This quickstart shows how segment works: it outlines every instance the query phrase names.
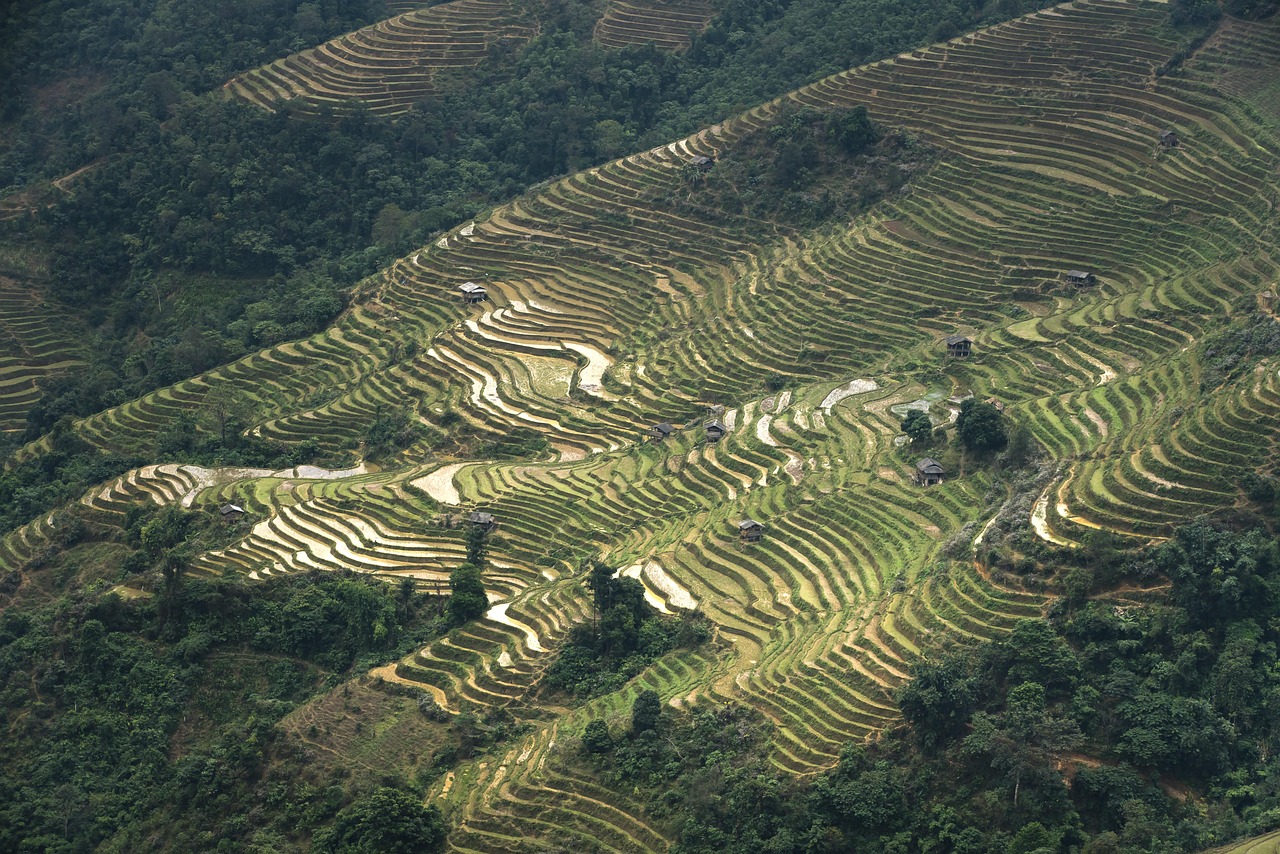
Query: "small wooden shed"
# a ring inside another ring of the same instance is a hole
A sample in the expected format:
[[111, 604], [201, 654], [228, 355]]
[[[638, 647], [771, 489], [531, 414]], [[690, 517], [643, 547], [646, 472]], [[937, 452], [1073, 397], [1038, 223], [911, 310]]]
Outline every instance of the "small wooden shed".
[[705, 428], [706, 439], [710, 442], [717, 442], [727, 434], [728, 429], [720, 419], [715, 419], [706, 423]]
[[1078, 270], [1068, 270], [1065, 275], [1066, 281], [1070, 284], [1078, 287], [1091, 286], [1096, 284], [1096, 277], [1094, 273], [1088, 271]]
[[761, 540], [763, 535], [764, 524], [749, 518], [743, 520], [738, 523], [738, 528], [740, 541], [745, 542], [757, 542]]
[[236, 521], [244, 515], [245, 511], [240, 505], [229, 503], [219, 507], [220, 516], [223, 523], [230, 523]]
[[917, 463], [913, 478], [918, 485], [925, 486], [932, 486], [942, 483], [945, 473], [943, 468], [939, 462], [931, 458], [923, 458]]
[[494, 516], [488, 512], [474, 511], [468, 515], [468, 522], [472, 525], [483, 529], [487, 531], [492, 529], [496, 524], [496, 520]]
[[948, 356], [954, 358], [967, 358], [971, 355], [972, 340], [966, 336], [960, 335], [952, 335], [945, 339], [946, 347]]
[[1161, 146], [1167, 148], [1176, 148], [1179, 144], [1179, 139], [1176, 133], [1171, 129], [1165, 129], [1160, 132], [1159, 137]]
[[694, 157], [689, 161], [691, 165], [704, 172], [711, 170], [715, 163], [715, 159], [708, 156], [700, 155]]
[[487, 289], [473, 282], [467, 282], [459, 286], [458, 290], [462, 293], [463, 300], [468, 304], [478, 303], [487, 299]]
[[675, 429], [673, 425], [667, 422], [663, 422], [650, 428], [649, 435], [656, 441], [661, 441], [668, 437], [673, 433]]

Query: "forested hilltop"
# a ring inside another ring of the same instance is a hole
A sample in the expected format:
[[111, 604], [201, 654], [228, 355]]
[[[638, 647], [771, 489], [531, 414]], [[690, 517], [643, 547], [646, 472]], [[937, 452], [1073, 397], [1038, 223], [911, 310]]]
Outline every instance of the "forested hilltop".
[[439, 4], [114, 4], [28, 3], [7, 12], [0, 221], [0, 422], [10, 443], [0, 489], [0, 850], [334, 851], [1194, 852], [1280, 828], [1276, 759], [1280, 564], [1280, 17], [1269, 2], [1082, 0], [1066, 4], [685, 0], [460, 0]]

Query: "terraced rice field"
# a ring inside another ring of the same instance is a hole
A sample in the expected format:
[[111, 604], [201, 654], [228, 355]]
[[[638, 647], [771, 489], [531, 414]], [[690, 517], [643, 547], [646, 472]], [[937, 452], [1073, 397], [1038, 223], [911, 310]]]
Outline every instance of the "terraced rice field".
[[688, 47], [693, 37], [708, 25], [714, 13], [710, 0], [610, 0], [605, 12], [595, 28], [595, 38], [602, 45], [615, 48], [653, 44], [660, 50], [679, 51]]
[[520, 43], [531, 38], [537, 27], [520, 0], [459, 0], [427, 8], [413, 7], [386, 20], [277, 61], [230, 80], [224, 87], [230, 94], [267, 109], [275, 109], [284, 102], [300, 115], [339, 112], [360, 104], [373, 113], [390, 115], [405, 112], [418, 102], [436, 95], [458, 72], [481, 63], [498, 43]]
[[1236, 844], [1215, 849], [1207, 854], [1274, 854], [1280, 850], [1280, 832], [1274, 832]]
[[0, 431], [7, 432], [19, 431], [25, 427], [27, 413], [40, 397], [38, 383], [43, 379], [83, 364], [80, 333], [69, 319], [30, 290], [15, 282], [0, 277]]
[[[443, 518], [476, 507], [495, 513], [489, 614], [378, 674], [420, 688], [450, 712], [504, 707], [536, 723], [508, 752], [459, 767], [431, 793], [459, 825], [450, 842], [459, 851], [529, 851], [546, 842], [603, 851], [663, 850], [672, 836], [625, 798], [574, 777], [557, 758], [593, 716], [624, 720], [635, 693], [652, 687], [674, 706], [734, 700], [759, 710], [778, 726], [772, 762], [799, 775], [830, 767], [844, 742], [863, 738], [896, 719], [891, 693], [922, 654], [961, 640], [994, 637], [1043, 610], [1046, 598], [997, 583], [979, 566], [940, 558], [943, 542], [979, 530], [1001, 505], [988, 475], [971, 471], [928, 490], [913, 486], [894, 442], [903, 405], [943, 392], [998, 396], [1062, 466], [1028, 523], [1044, 538], [1069, 545], [1095, 527], [1145, 540], [1166, 535], [1171, 525], [1237, 502], [1241, 475], [1275, 468], [1280, 409], [1280, 362], [1273, 358], [1205, 393], [1200, 341], [1275, 288], [1279, 142], [1275, 126], [1217, 84], [1232, 67], [1253, 67], [1267, 47], [1238, 37], [1211, 42], [1176, 73], [1156, 75], [1180, 45], [1161, 36], [1164, 5], [1123, 0], [1083, 0], [891, 60], [836, 75], [688, 138], [553, 183], [443, 236], [387, 269], [374, 292], [322, 336], [276, 347], [77, 423], [81, 436], [104, 449], [147, 450], [160, 427], [222, 385], [257, 406], [257, 432], [288, 443], [311, 438], [336, 452], [390, 406], [444, 432], [448, 418], [496, 440], [522, 428], [547, 438], [550, 450], [541, 461], [436, 460], [422, 443], [383, 472], [207, 472], [153, 465], [90, 492], [81, 508], [101, 524], [117, 524], [131, 501], [181, 502], [202, 509], [233, 499], [250, 511], [244, 538], [197, 561], [196, 571], [262, 576], [338, 567], [437, 584], [465, 553], [460, 530]], [[826, 108], [866, 104], [876, 122], [914, 134], [941, 153], [936, 167], [861, 216], [803, 232], [781, 223], [763, 239], [759, 222], [702, 206], [681, 167], [696, 154], [730, 156], [738, 139], [772, 122], [786, 103]], [[596, 555], [640, 579], [652, 601], [670, 612], [695, 605], [716, 625], [715, 643], [664, 658], [622, 691], [556, 717], [535, 710], [534, 686], [561, 638], [587, 614], [578, 560]], [[49, 515], [0, 543], [0, 566], [19, 568], [54, 533]], [[975, 339], [972, 359], [944, 364], [940, 340], [959, 329]], [[750, 516], [767, 524], [761, 543], [740, 544], [735, 523]], [[1098, 272], [1095, 288], [1067, 289], [1060, 275], [1077, 267]], [[482, 281], [490, 301], [464, 306], [456, 287]], [[702, 421], [716, 416], [729, 430], [718, 443], [705, 442]], [[681, 427], [660, 444], [644, 435], [659, 420]], [[1176, 127], [1183, 145], [1162, 151], [1156, 134]], [[765, 381], [781, 377], [788, 390], [766, 395]], [[332, 401], [312, 404], [316, 388], [335, 389]]]

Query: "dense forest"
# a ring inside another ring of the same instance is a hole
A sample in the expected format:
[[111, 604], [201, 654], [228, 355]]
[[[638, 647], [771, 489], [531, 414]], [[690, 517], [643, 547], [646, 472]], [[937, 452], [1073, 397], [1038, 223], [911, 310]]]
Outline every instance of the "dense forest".
[[[129, 601], [100, 589], [67, 595], [44, 607], [5, 610], [0, 619], [0, 717], [8, 751], [0, 782], [0, 850], [15, 851], [239, 850], [277, 851], [289, 841], [310, 840], [317, 826], [333, 828], [315, 840], [320, 851], [335, 837], [358, 836], [360, 812], [374, 811], [381, 822], [428, 843], [443, 836], [439, 818], [412, 804], [418, 815], [398, 816], [399, 800], [390, 802], [371, 785], [349, 794], [335, 781], [314, 780], [307, 774], [307, 748], [301, 738], [289, 738], [277, 725], [307, 699], [430, 637], [442, 618], [430, 602], [368, 579], [320, 574], [256, 588], [189, 581], [162, 598]], [[353, 850], [335, 842], [332, 850]]]

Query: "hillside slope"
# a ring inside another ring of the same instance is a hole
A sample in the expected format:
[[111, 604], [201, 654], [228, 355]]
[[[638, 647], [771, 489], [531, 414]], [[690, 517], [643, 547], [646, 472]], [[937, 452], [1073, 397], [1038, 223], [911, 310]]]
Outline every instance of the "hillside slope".
[[[76, 433], [103, 450], [149, 454], [159, 431], [204, 406], [214, 389], [253, 408], [254, 434], [288, 443], [312, 440], [333, 454], [357, 449], [373, 423], [393, 411], [423, 430], [386, 471], [219, 471], [167, 464], [144, 467], [87, 494], [77, 509], [108, 535], [132, 503], [149, 500], [209, 508], [234, 497], [256, 521], [239, 543], [195, 559], [195, 571], [262, 576], [321, 566], [440, 581], [465, 551], [458, 529], [439, 524], [442, 508], [485, 507], [500, 519], [491, 552], [490, 614], [402, 662], [391, 676], [430, 693], [449, 712], [506, 708], [533, 725], [506, 753], [457, 768], [432, 794], [458, 821], [457, 850], [534, 850], [543, 839], [613, 851], [662, 850], [672, 834], [624, 798], [565, 776], [555, 760], [590, 718], [620, 716], [645, 687], [676, 705], [729, 699], [755, 708], [778, 725], [772, 762], [799, 775], [830, 767], [843, 744], [869, 735], [897, 717], [890, 693], [920, 656], [953, 640], [995, 637], [1048, 602], [967, 556], [970, 541], [1033, 528], [1044, 541], [1070, 545], [1095, 528], [1149, 541], [1184, 520], [1237, 504], [1242, 476], [1275, 471], [1280, 385], [1276, 356], [1221, 362], [1226, 338], [1274, 310], [1277, 180], [1280, 146], [1275, 120], [1219, 87], [1225, 68], [1267, 69], [1254, 25], [1227, 21], [1216, 39], [1178, 66], [1182, 38], [1166, 29], [1163, 4], [1086, 0], [821, 81], [693, 136], [550, 184], [406, 257], [367, 284], [361, 303], [324, 335], [277, 347], [76, 423]], [[803, 227], [713, 203], [752, 133], [788, 122], [801, 107], [824, 111], [863, 105], [885, 130], [912, 135], [937, 157], [867, 211]], [[555, 646], [588, 611], [578, 560], [595, 555], [636, 575], [666, 609], [697, 607], [716, 625], [716, 644], [665, 658], [621, 691], [564, 714], [539, 709], [531, 693]], [[948, 396], [997, 397], [1050, 453], [1031, 494], [974, 465], [933, 489], [908, 481], [913, 457], [895, 443], [904, 406], [922, 400], [946, 423]], [[5, 538], [0, 563], [22, 573], [59, 533], [52, 514]], [[961, 331], [975, 340], [971, 360], [946, 362], [940, 339]], [[767, 524], [762, 543], [739, 544], [735, 523], [750, 516]], [[543, 448], [542, 460], [497, 461], [482, 448]], [[686, 426], [666, 443], [645, 442], [644, 430], [662, 420]], [[1092, 269], [1099, 283], [1078, 290], [1062, 284], [1064, 270]], [[482, 281], [491, 300], [464, 307], [456, 288]], [[705, 442], [701, 421], [714, 415], [729, 431], [719, 443]], [[696, 154], [719, 158], [704, 182], [685, 166]], [[1165, 151], [1157, 134], [1173, 127], [1182, 144]], [[442, 459], [467, 440], [477, 459]]]
[[[286, 103], [299, 115], [346, 111], [360, 106], [375, 114], [392, 115], [408, 111], [414, 104], [464, 83], [458, 73], [502, 52], [510, 52], [537, 34], [544, 11], [538, 4], [517, 0], [457, 0], [412, 10], [281, 59], [233, 78], [223, 88], [231, 95], [269, 110]], [[610, 2], [595, 27], [596, 41], [609, 48], [654, 44], [658, 49], [676, 51], [687, 47], [695, 34], [705, 28], [714, 14], [710, 0], [665, 0], [661, 2]]]
[[297, 101], [303, 114], [324, 109], [340, 110], [361, 102], [373, 113], [395, 114], [438, 92], [438, 80], [452, 70], [469, 68], [484, 60], [490, 49], [502, 41], [521, 43], [536, 33], [536, 23], [522, 3], [511, 0], [456, 0], [450, 3], [415, 9], [277, 61], [237, 77], [226, 84], [227, 92], [270, 110], [277, 102]]

